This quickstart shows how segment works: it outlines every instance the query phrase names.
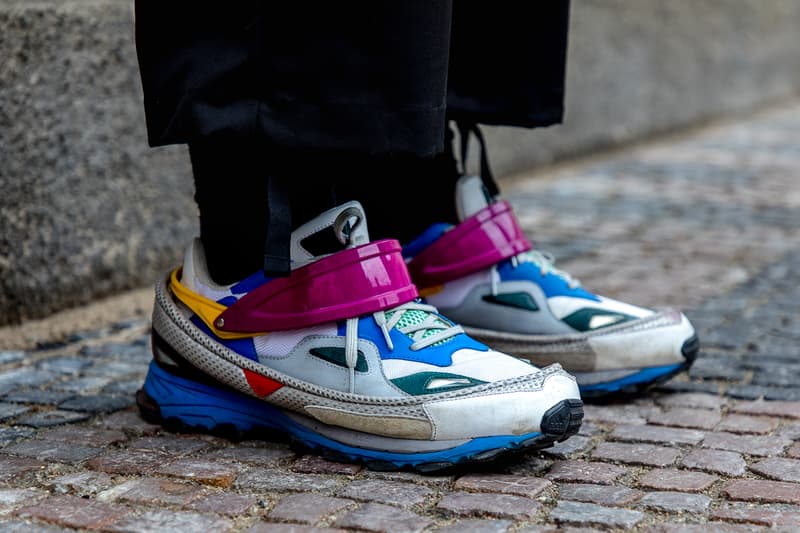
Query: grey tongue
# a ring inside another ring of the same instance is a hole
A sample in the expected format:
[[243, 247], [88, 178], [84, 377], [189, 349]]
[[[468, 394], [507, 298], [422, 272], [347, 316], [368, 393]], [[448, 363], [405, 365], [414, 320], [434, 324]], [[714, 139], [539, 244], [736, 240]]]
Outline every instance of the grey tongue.
[[491, 201], [489, 194], [480, 176], [474, 175], [466, 175], [459, 178], [456, 184], [455, 200], [457, 213], [460, 221], [467, 219], [488, 206]]
[[350, 248], [368, 243], [369, 239], [366, 216], [362, 205], [356, 201], [351, 201], [324, 212], [317, 217], [297, 228], [291, 235], [290, 250], [293, 270], [318, 260], [322, 256], [315, 256], [302, 246], [302, 242], [309, 237], [331, 227], [344, 248]]

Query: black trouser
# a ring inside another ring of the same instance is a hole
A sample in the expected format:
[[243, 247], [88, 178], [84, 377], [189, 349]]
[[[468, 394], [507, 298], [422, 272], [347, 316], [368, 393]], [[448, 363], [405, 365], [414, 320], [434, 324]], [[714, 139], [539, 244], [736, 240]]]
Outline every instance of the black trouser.
[[458, 174], [447, 138], [448, 120], [464, 124], [490, 124], [532, 128], [562, 121], [569, 1], [525, 2], [458, 2], [434, 0], [315, 2], [242, 2], [224, 9], [197, 3], [136, 1], [136, 33], [149, 143], [153, 146], [188, 142], [192, 158], [201, 223], [201, 237], [207, 248], [212, 275], [223, 283], [259, 269], [264, 248], [279, 261], [266, 265], [279, 275], [288, 257], [288, 231], [329, 207], [354, 198], [364, 203], [372, 238], [394, 237], [405, 241], [434, 220], [453, 221], [452, 185]]

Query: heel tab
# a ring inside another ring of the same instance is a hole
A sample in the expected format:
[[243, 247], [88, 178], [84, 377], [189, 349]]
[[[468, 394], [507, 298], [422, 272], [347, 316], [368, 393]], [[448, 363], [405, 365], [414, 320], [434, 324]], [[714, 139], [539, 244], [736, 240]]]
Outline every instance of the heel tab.
[[363, 245], [369, 243], [369, 235], [365, 211], [359, 201], [350, 201], [328, 210], [294, 230], [291, 236], [291, 248], [292, 268], [295, 269], [320, 259], [303, 246], [303, 241], [308, 238], [329, 228], [333, 230], [337, 238], [345, 249]]

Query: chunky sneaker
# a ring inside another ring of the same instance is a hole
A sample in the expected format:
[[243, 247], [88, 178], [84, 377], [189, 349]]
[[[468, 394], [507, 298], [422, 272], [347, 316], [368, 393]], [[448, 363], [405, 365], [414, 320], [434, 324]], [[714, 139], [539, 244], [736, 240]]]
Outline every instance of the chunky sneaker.
[[[210, 280], [199, 239], [189, 245], [183, 265], [157, 284], [152, 324], [153, 360], [137, 400], [143, 417], [177, 430], [223, 431], [239, 437], [263, 430], [274, 436], [276, 431], [311, 450], [340, 461], [365, 463], [368, 468], [430, 472], [505, 455], [508, 451], [547, 447], [577, 432], [584, 414], [576, 381], [557, 364], [540, 369], [525, 361], [495, 351], [465, 334], [463, 329], [420, 300], [402, 257], [400, 243], [394, 240], [369, 241], [363, 209], [356, 201], [328, 211], [295, 231], [291, 238], [292, 273], [290, 277], [269, 279], [260, 272], [232, 286], [218, 286]], [[311, 237], [325, 231], [338, 236], [340, 251], [315, 257], [306, 247]]]
[[509, 203], [497, 197], [490, 198], [479, 176], [464, 176], [457, 182], [456, 205], [461, 223], [455, 226], [441, 224], [433, 225], [403, 250], [413, 279], [426, 301], [460, 324], [469, 335], [495, 349], [512, 354], [541, 366], [558, 362], [578, 380], [583, 399], [618, 393], [641, 392], [654, 383], [663, 381], [690, 366], [700, 346], [693, 327], [685, 315], [675, 310], [650, 310], [595, 295], [566, 273], [555, 268], [551, 257], [534, 249], [523, 233]]

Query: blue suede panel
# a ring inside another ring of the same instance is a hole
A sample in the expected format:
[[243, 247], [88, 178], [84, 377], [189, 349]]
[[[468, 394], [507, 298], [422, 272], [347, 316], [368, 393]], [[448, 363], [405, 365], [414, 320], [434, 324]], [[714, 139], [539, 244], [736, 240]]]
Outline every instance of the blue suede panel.
[[263, 272], [260, 271], [255, 273], [236, 284], [231, 287], [231, 292], [234, 294], [240, 294], [247, 293], [269, 281], [271, 278], [265, 276]]
[[577, 298], [581, 298], [593, 301], [601, 301], [597, 296], [580, 287], [574, 288], [570, 288], [568, 282], [560, 276], [554, 273], [549, 273], [542, 276], [540, 267], [536, 264], [524, 262], [517, 265], [516, 269], [509, 260], [501, 262], [497, 266], [498, 272], [502, 281], [529, 281], [538, 285], [547, 297], [562, 296], [567, 296]]
[[[460, 349], [466, 348], [481, 351], [489, 351], [488, 347], [463, 333], [455, 336], [438, 346], [432, 346], [416, 351], [409, 350], [414, 341], [408, 336], [394, 328], [389, 332], [394, 348], [391, 352], [387, 346], [382, 332], [372, 317], [364, 317], [359, 320], [359, 337], [370, 341], [379, 347], [382, 359], [400, 359], [424, 363], [442, 367], [452, 366], [452, 353]], [[342, 330], [340, 334], [344, 334]]]

